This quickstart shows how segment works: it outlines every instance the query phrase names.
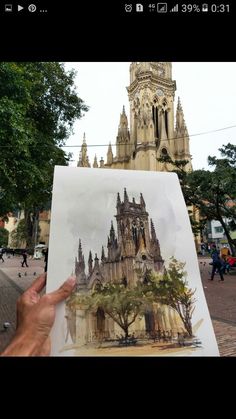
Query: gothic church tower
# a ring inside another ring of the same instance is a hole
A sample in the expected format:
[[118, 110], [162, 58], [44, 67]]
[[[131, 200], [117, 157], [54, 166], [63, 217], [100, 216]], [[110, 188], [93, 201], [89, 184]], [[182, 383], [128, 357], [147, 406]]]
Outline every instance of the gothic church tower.
[[189, 138], [187, 128], [184, 119], [183, 110], [179, 100], [178, 102], [176, 116], [176, 128], [174, 120], [174, 99], [176, 88], [176, 83], [172, 78], [172, 64], [168, 62], [133, 62], [130, 66], [130, 84], [127, 88], [130, 105], [130, 133], [128, 126], [128, 119], [124, 107], [120, 116], [120, 120], [116, 142], [116, 156], [113, 157], [110, 144], [109, 146], [107, 157], [107, 163], [102, 167], [120, 169], [167, 171], [172, 170], [170, 165], [157, 161], [160, 157], [168, 155], [174, 160], [189, 160], [186, 170], [192, 170], [191, 159], [189, 148]]

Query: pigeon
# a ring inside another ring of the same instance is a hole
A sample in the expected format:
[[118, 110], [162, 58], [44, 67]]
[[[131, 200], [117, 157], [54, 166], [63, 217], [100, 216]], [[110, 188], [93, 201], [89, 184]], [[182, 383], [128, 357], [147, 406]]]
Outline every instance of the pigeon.
[[4, 322], [3, 327], [5, 331], [12, 325], [8, 322]]
[[21, 273], [18, 273], [18, 277], [21, 278]]
[[34, 272], [33, 275], [36, 276], [36, 272]]
[[27, 272], [26, 271], [24, 275], [27, 276]]

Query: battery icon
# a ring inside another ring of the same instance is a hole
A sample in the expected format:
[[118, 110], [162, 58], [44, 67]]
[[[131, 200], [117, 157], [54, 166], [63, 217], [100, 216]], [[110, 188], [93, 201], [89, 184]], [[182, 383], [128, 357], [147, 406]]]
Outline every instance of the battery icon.
[[208, 4], [203, 4], [202, 7], [202, 12], [208, 12]]

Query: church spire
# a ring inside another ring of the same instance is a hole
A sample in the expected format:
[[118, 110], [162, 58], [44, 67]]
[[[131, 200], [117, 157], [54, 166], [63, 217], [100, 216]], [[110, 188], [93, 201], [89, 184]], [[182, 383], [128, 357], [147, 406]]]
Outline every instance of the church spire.
[[80, 280], [84, 280], [85, 278], [85, 265], [84, 256], [82, 250], [81, 240], [79, 238], [78, 256], [78, 260], [75, 260], [75, 273], [78, 279]]
[[151, 229], [151, 237], [153, 241], [156, 241], [157, 240], [155, 228], [153, 223], [152, 219], [150, 219]]
[[97, 257], [97, 253], [95, 253], [94, 264], [94, 270], [99, 270], [99, 258]]
[[101, 257], [101, 261], [104, 262], [105, 260], [105, 255], [104, 246], [102, 246]]
[[125, 187], [124, 190], [124, 203], [128, 203], [129, 201], [128, 195]]
[[79, 239], [79, 243], [78, 254], [78, 261], [81, 262], [82, 260], [83, 255], [82, 250], [81, 239]]
[[79, 156], [79, 160], [77, 164], [77, 167], [90, 167], [89, 158], [87, 154], [87, 147], [85, 133], [83, 135], [83, 142], [81, 148], [81, 150]]
[[125, 112], [125, 107], [123, 106], [122, 112], [120, 115], [120, 120], [118, 129], [118, 133], [116, 143], [116, 154], [118, 158], [123, 158], [129, 155], [130, 139], [130, 135], [128, 127], [128, 121], [127, 116]]
[[90, 250], [89, 254], [88, 263], [89, 272], [91, 275], [93, 268], [93, 262], [91, 250]]
[[111, 142], [109, 142], [109, 144], [107, 154], [107, 165], [111, 165], [113, 161], [113, 154], [111, 144]]
[[93, 168], [98, 168], [98, 165], [97, 158], [96, 154], [95, 154], [93, 166]]
[[110, 241], [113, 242], [115, 241], [115, 232], [113, 224], [113, 221], [111, 221], [110, 236]]
[[121, 202], [120, 195], [118, 191], [117, 198], [117, 207], [120, 206]]
[[183, 133], [184, 127], [185, 129], [185, 124], [183, 111], [180, 99], [180, 97], [178, 97], [178, 100], [176, 114], [176, 130], [177, 134], [178, 134], [182, 135]]
[[142, 193], [140, 193], [140, 204], [142, 208], [143, 206], [144, 210], [146, 206]]

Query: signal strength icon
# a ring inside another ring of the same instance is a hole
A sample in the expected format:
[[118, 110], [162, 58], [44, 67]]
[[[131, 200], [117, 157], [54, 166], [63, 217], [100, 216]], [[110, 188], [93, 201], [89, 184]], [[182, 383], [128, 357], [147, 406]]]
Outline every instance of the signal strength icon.
[[178, 12], [178, 4], [177, 4], [169, 11], [172, 12]]

